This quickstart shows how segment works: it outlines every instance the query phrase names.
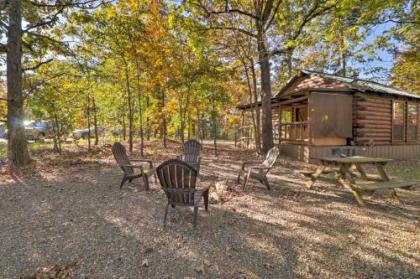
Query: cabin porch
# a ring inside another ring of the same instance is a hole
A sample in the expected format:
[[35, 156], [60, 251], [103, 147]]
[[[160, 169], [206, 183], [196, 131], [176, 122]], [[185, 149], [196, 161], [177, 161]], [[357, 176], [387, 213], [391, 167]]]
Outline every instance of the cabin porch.
[[[278, 145], [282, 154], [303, 161], [308, 161], [315, 157], [312, 155], [318, 153], [332, 155], [332, 153], [353, 152], [351, 146], [353, 137], [352, 132], [352, 96], [346, 94], [338, 93], [336, 94], [310, 91], [305, 91], [279, 97], [275, 103], [272, 103], [273, 125], [273, 137], [276, 145]], [[242, 110], [242, 117], [241, 124], [237, 130], [238, 145], [243, 148], [255, 148], [255, 131], [254, 127], [255, 119], [255, 114], [253, 117], [251, 109]]]

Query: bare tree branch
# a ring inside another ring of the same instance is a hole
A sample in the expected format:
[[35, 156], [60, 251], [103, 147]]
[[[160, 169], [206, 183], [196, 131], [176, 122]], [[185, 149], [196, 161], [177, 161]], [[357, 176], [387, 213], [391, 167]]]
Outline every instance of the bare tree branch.
[[35, 29], [43, 26], [52, 24], [56, 22], [59, 18], [59, 15], [63, 12], [66, 7], [67, 6], [61, 6], [54, 14], [50, 16], [49, 20], [43, 21], [30, 25], [25, 29], [21, 32], [25, 33], [33, 29]]
[[292, 40], [296, 40], [299, 37], [303, 30], [306, 25], [307, 24], [315, 18], [334, 8], [335, 8], [337, 3], [335, 3], [332, 5], [323, 7], [322, 9], [319, 9], [320, 3], [319, 1], [316, 1], [314, 5], [310, 10], [305, 16], [298, 28], [297, 32], [292, 36]]
[[[27, 1], [31, 4], [37, 7], [50, 8], [66, 7], [95, 8], [105, 3], [109, 3], [112, 1], [104, 1], [92, 0], [78, 1], [70, 0], [66, 0], [64, 1], [57, 1], [53, 4], [46, 2], [41, 3], [36, 1]], [[91, 5], [95, 3], [99, 3], [95, 5]]]
[[0, 28], [1, 26], [4, 30], [8, 30], [8, 26], [4, 21], [0, 20]]
[[206, 14], [208, 16], [213, 15], [217, 15], [230, 14], [235, 13], [247, 16], [257, 20], [259, 20], [259, 18], [255, 15], [249, 12], [235, 8], [229, 8], [229, 5], [228, 0], [225, 1], [225, 9], [220, 11], [214, 11], [210, 10], [203, 4], [201, 0], [200, 1], [196, 5], [200, 7]]
[[49, 63], [53, 61], [53, 59], [48, 59], [48, 60], [40, 62], [34, 66], [33, 67], [25, 68], [21, 69], [24, 71], [32, 71], [37, 69], [43, 65]]
[[410, 24], [419, 25], [420, 23], [419, 21], [413, 20], [403, 20], [405, 19], [398, 20], [389, 18], [387, 19], [379, 20], [372, 23], [375, 24], [382, 24], [389, 23], [404, 24]]
[[51, 86], [53, 85], [49, 82], [55, 79], [68, 74], [67, 72], [61, 72], [49, 78], [41, 80], [32, 85], [31, 85], [30, 89], [26, 92], [25, 93], [24, 98], [26, 98], [29, 96], [36, 90], [40, 87], [43, 86]]
[[272, 16], [266, 25], [264, 29], [264, 31], [267, 31], [270, 27], [273, 21], [274, 20], [277, 13], [280, 5], [282, 1], [283, 0], [278, 0], [277, 5], [276, 5], [272, 14]]
[[271, 51], [270, 53], [270, 57], [279, 55], [283, 55], [291, 51], [292, 49], [293, 51], [293, 47], [287, 47], [289, 48], [280, 49], [276, 49]]
[[273, 7], [274, 1], [275, 0], [267, 0], [266, 3], [262, 12], [261, 19], [264, 24], [268, 19], [271, 13]]
[[0, 53], [7, 53], [7, 49], [6, 45], [0, 43]]
[[252, 33], [252, 32], [239, 28], [231, 26], [212, 26], [206, 29], [199, 29], [204, 31], [215, 30], [230, 30], [239, 32], [251, 37], [257, 38], [257, 35]]

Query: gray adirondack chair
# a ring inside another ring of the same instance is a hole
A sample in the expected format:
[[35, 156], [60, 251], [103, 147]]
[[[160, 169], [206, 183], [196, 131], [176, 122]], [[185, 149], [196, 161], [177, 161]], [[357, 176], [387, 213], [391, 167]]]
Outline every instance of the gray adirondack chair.
[[180, 159], [192, 166], [197, 171], [198, 174], [200, 170], [201, 157], [200, 156], [201, 145], [197, 140], [191, 139], [187, 141], [184, 144], [183, 148], [184, 154], [178, 157], [178, 159]]
[[270, 186], [267, 177], [268, 172], [271, 170], [279, 155], [279, 149], [276, 147], [272, 147], [268, 152], [264, 161], [260, 162], [261, 161], [248, 161], [243, 163], [239, 174], [237, 178], [237, 182], [240, 183], [241, 178], [243, 175], [243, 189], [245, 189], [248, 181], [251, 178], [259, 180], [263, 184], [270, 190]]
[[[115, 159], [118, 165], [122, 170], [124, 174], [120, 186], [120, 190], [127, 181], [131, 182], [137, 178], [143, 178], [145, 190], [149, 190], [149, 183], [148, 178], [153, 174], [155, 178], [155, 182], [157, 182], [156, 174], [154, 169], [152, 160], [148, 159], [130, 159], [127, 154], [125, 147], [119, 142], [115, 142], [112, 147], [112, 151]], [[143, 162], [148, 163], [150, 169], [145, 170], [143, 165], [139, 164], [132, 164], [132, 162]], [[135, 172], [134, 169], [139, 169], [139, 172]]]
[[158, 166], [156, 171], [158, 178], [163, 190], [167, 196], [168, 202], [166, 206], [163, 225], [166, 225], [166, 221], [169, 207], [170, 204], [173, 207], [178, 206], [189, 206], [194, 207], [194, 222], [193, 220], [194, 227], [196, 227], [198, 215], [198, 209], [202, 196], [204, 200], [205, 211], [208, 211], [209, 186], [201, 190], [196, 189], [197, 177], [198, 172], [190, 165], [185, 162], [178, 159], [171, 159]]

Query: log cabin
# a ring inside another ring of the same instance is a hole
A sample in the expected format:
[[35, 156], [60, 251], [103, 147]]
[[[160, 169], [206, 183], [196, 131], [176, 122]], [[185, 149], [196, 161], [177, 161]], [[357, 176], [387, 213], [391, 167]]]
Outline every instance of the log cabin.
[[[273, 134], [275, 142], [279, 146], [281, 154], [303, 161], [312, 162], [320, 158], [342, 154], [399, 159], [420, 159], [420, 96], [375, 82], [305, 70], [293, 78], [272, 98]], [[237, 134], [242, 146], [251, 146], [254, 135], [251, 114], [255, 107], [261, 105], [259, 102], [252, 104], [242, 104], [237, 107], [242, 113], [242, 121]]]

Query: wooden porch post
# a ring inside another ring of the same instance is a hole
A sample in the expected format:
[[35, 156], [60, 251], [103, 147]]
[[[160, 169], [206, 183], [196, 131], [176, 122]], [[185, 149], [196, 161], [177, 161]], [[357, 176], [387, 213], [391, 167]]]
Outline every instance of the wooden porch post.
[[279, 116], [278, 133], [279, 137], [278, 144], [280, 148], [280, 146], [282, 137], [281, 133], [282, 131], [281, 127], [282, 121], [282, 107], [279, 103]]
[[308, 93], [308, 120], [307, 118], [308, 126], [308, 146], [312, 145], [313, 141], [312, 133], [311, 111], [311, 95], [312, 94]]

